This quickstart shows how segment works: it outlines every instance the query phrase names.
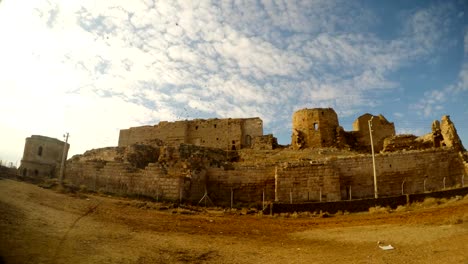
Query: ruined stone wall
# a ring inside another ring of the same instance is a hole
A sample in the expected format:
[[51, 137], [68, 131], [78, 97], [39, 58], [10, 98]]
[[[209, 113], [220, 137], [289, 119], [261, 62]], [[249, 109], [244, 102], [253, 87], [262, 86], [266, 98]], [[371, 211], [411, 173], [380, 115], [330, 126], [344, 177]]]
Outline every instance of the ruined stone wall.
[[440, 125], [441, 134], [443, 138], [443, 144], [448, 147], [452, 147], [458, 151], [464, 151], [465, 149], [459, 137], [456, 129], [455, 126], [452, 121], [451, 121], [449, 116], [446, 115], [442, 117]]
[[319, 161], [321, 162], [305, 162], [290, 164], [286, 164], [282, 166], [278, 166], [276, 171], [277, 191], [277, 202], [290, 202], [294, 203], [298, 202], [315, 201], [335, 201], [341, 199], [340, 192], [340, 179], [333, 166], [326, 162]]
[[278, 145], [277, 139], [271, 134], [268, 135], [253, 137], [251, 147], [256, 150], [271, 150], [275, 149]]
[[[298, 161], [293, 163], [248, 165], [241, 163], [228, 163], [222, 150], [215, 151], [191, 145], [185, 145], [178, 149], [173, 149], [167, 160], [162, 160], [158, 163], [151, 163], [143, 169], [139, 169], [126, 162], [86, 161], [71, 161], [67, 164], [66, 179], [77, 185], [84, 185], [91, 190], [107, 192], [123, 195], [142, 195], [161, 199], [190, 201], [195, 204], [203, 197], [206, 187], [210, 199], [217, 204], [228, 206], [233, 192], [234, 203], [260, 203], [264, 192], [266, 201], [275, 200], [275, 186], [278, 201], [283, 203], [314, 201], [331, 201], [374, 197], [372, 161], [371, 155], [362, 155], [351, 157], [337, 158], [329, 157], [321, 160]], [[403, 187], [403, 193], [416, 193], [441, 190], [444, 184], [448, 188], [462, 184], [463, 175], [467, 175], [467, 166], [459, 153], [450, 148], [442, 148], [423, 151], [410, 151], [376, 155], [376, 167], [379, 197], [400, 195]]]
[[292, 128], [293, 128], [292, 143], [293, 149], [298, 149], [314, 147], [331, 147], [335, 145], [337, 129], [339, 126], [337, 114], [332, 108], [317, 108], [313, 109], [304, 109], [297, 111], [293, 114]]
[[274, 166], [268, 166], [264, 167], [256, 166], [245, 166], [239, 165], [227, 170], [220, 168], [209, 168], [207, 173], [208, 177], [208, 190], [211, 198], [216, 202], [227, 205], [230, 201], [231, 193], [231, 188], [233, 192], [233, 199], [235, 203], [241, 202], [245, 203], [252, 202], [261, 202], [263, 198], [263, 192], [265, 192], [265, 200], [270, 201], [274, 200]]
[[184, 178], [181, 174], [177, 175], [169, 174], [167, 170], [156, 164], [149, 164], [144, 170], [136, 169], [127, 163], [115, 162], [86, 161], [67, 164], [66, 171], [66, 180], [78, 186], [83, 186], [92, 191], [96, 191], [117, 194], [117, 195], [142, 196], [152, 197], [156, 199], [179, 200], [182, 190], [182, 195], [186, 195], [184, 188]]
[[158, 125], [150, 126], [132, 127], [128, 129], [124, 129], [120, 130], [118, 146], [120, 147], [127, 146], [137, 143], [140, 143], [157, 139], [161, 140], [168, 144], [175, 145], [183, 143], [187, 143], [187, 133], [188, 125], [187, 121], [178, 121], [174, 122], [160, 122]]
[[[57, 176], [61, 163], [63, 152], [65, 142], [53, 138], [37, 135], [33, 135], [30, 137], [26, 138], [24, 150], [19, 170], [21, 175], [26, 176], [51, 177]], [[69, 145], [67, 142], [65, 155], [68, 153]]]
[[163, 141], [167, 144], [175, 146], [183, 143], [223, 149], [239, 149], [245, 147], [250, 147], [252, 137], [263, 135], [263, 125], [262, 120], [258, 118], [238, 119], [228, 119], [199, 119], [188, 121], [166, 122], [161, 122], [157, 125], [153, 126], [133, 127], [129, 129], [124, 129], [120, 131], [119, 140], [119, 146], [127, 146], [137, 143], [155, 139], [159, 139]]
[[[403, 183], [403, 193], [413, 193], [424, 192], [424, 181], [426, 181], [426, 191], [442, 190], [443, 186], [443, 180], [445, 176], [446, 187], [452, 187], [460, 184], [464, 173], [463, 161], [459, 157], [458, 153], [450, 149], [437, 149], [439, 150], [411, 151], [398, 153], [380, 154], [376, 155], [376, 170], [378, 185], [378, 192], [380, 196], [401, 195]], [[351, 186], [351, 194], [353, 199], [358, 198], [373, 197], [374, 193], [374, 187], [372, 161], [371, 155], [365, 155], [349, 158], [341, 158], [333, 161], [333, 165], [340, 177], [341, 199], [349, 199]]]
[[372, 122], [372, 132], [374, 147], [374, 151], [378, 152], [382, 150], [384, 146], [384, 139], [395, 135], [395, 129], [394, 124], [388, 121], [381, 115], [377, 116], [372, 116], [371, 114], [364, 114], [355, 120], [353, 124], [353, 129], [357, 140], [357, 144], [362, 147], [370, 149], [370, 141], [369, 126], [368, 121], [373, 117]]

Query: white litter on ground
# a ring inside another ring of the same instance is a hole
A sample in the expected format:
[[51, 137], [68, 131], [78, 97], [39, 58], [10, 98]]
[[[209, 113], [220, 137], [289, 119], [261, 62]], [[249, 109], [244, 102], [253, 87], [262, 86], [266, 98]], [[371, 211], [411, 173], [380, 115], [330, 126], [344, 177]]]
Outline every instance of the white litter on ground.
[[383, 243], [379, 241], [377, 242], [380, 249], [385, 250], [393, 250], [394, 248], [393, 246], [389, 244], [390, 245], [382, 245]]

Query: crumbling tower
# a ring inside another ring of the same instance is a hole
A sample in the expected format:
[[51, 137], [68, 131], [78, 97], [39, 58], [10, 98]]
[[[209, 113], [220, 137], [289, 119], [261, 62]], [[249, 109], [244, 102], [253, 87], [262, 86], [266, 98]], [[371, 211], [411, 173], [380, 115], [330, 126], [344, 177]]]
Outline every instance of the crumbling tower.
[[339, 126], [338, 118], [336, 112], [331, 108], [321, 108], [307, 109], [307, 108], [296, 111], [293, 115], [292, 122], [292, 147], [295, 149], [312, 148], [329, 147], [333, 147], [335, 144], [337, 129]]

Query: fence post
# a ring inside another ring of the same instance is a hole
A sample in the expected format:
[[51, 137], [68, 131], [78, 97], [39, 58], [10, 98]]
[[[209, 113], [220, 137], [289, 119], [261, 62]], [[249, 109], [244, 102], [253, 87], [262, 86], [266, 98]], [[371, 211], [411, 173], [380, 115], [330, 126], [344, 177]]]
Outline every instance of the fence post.
[[445, 191], [446, 185], [446, 177], [444, 177], [443, 180], [443, 188]]
[[404, 190], [405, 180], [403, 180], [401, 187], [401, 194], [404, 195]]
[[319, 196], [319, 201], [322, 202], [322, 187], [320, 187]]
[[262, 212], [265, 208], [265, 189], [263, 189], [262, 196]]
[[292, 204], [292, 198], [293, 200], [292, 195], [292, 187], [290, 190], [290, 204]]
[[231, 197], [231, 202], [230, 205], [232, 211], [233, 205], [233, 189], [231, 186], [231, 194], [230, 199]]
[[349, 186], [349, 200], [352, 200], [352, 188], [353, 187]]
[[426, 183], [427, 177], [426, 177], [423, 182], [423, 192], [426, 192]]

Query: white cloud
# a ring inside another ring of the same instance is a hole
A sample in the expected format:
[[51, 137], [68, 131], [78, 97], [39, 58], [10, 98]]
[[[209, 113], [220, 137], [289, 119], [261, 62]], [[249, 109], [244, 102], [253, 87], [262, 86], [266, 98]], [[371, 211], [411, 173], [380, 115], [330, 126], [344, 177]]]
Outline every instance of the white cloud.
[[[0, 29], [6, 37], [2, 42], [4, 49], [0, 50], [0, 70], [9, 73], [0, 78], [0, 87], [10, 87], [0, 100], [0, 110], [15, 113], [3, 121], [5, 127], [20, 129], [25, 136], [36, 133], [52, 136], [70, 131], [73, 155], [87, 148], [117, 144], [118, 128], [160, 121], [202, 117], [239, 117], [260, 116], [268, 126], [287, 130], [293, 110], [302, 107], [335, 107], [340, 114], [351, 115], [363, 108], [380, 104], [375, 95], [388, 92], [399, 85], [387, 76], [424, 53], [413, 47], [420, 45], [424, 50], [433, 49], [441, 34], [426, 36], [443, 23], [431, 16], [433, 9], [420, 11], [410, 17], [406, 33], [391, 40], [383, 40], [367, 30], [378, 19], [369, 11], [350, 1], [260, 1], [255, 4], [224, 2], [212, 4], [208, 2], [196, 3], [169, 1], [126, 1], [98, 2], [89, 0], [78, 2], [44, 1], [23, 1], [24, 6], [7, 1], [0, 5]], [[9, 142], [8, 149], [21, 149], [23, 142]], [[460, 73], [460, 87], [466, 87], [466, 70]], [[426, 105], [434, 110], [436, 101], [426, 101]], [[11, 21], [19, 21], [15, 28], [10, 27]]]

